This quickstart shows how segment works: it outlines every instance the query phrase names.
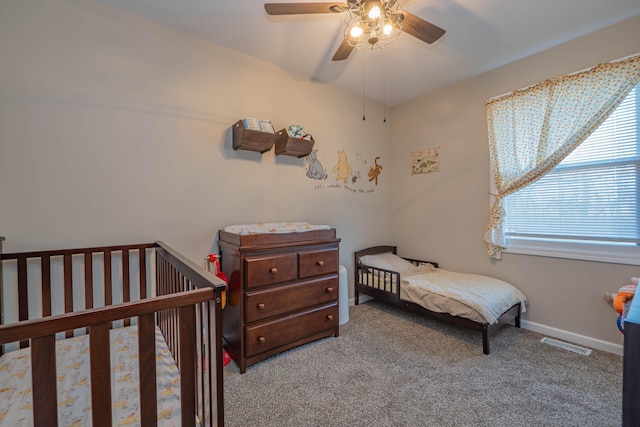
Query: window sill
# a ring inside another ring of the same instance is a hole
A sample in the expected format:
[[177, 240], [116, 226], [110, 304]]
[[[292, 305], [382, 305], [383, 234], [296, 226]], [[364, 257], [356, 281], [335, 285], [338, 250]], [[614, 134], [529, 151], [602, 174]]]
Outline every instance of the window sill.
[[561, 247], [554, 245], [545, 244], [541, 242], [530, 243], [526, 245], [512, 242], [508, 242], [507, 247], [502, 253], [507, 253], [548, 257], [609, 263], [631, 265], [640, 265], [640, 248], [636, 247], [630, 248], [623, 248], [598, 246], [587, 249], [574, 247], [570, 249], [566, 247]]

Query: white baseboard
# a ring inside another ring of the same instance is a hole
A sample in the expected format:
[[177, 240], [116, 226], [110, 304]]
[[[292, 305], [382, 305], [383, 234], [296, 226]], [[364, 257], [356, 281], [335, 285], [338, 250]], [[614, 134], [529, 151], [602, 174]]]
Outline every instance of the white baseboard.
[[[592, 349], [596, 349], [622, 356], [623, 356], [623, 346], [619, 344], [613, 343], [582, 335], [525, 320], [521, 320], [521, 328], [575, 344], [587, 347]], [[365, 303], [374, 298], [367, 295], [360, 295], [360, 303]], [[355, 305], [355, 298], [349, 298], [349, 306]]]
[[520, 325], [524, 329], [529, 330], [555, 338], [590, 348], [604, 351], [621, 356], [623, 355], [623, 346], [621, 345], [578, 334], [563, 330], [544, 325], [534, 322], [522, 320]]
[[[359, 298], [359, 303], [366, 303], [366, 302], [371, 300], [374, 299], [374, 298], [368, 295], [361, 294]], [[349, 301], [349, 306], [351, 306], [355, 305], [355, 298], [350, 298]]]

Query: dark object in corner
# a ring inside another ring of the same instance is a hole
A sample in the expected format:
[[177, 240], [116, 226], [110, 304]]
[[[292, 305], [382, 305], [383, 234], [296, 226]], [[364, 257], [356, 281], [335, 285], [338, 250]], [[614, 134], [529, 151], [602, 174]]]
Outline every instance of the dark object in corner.
[[624, 349], [623, 372], [623, 427], [635, 427], [640, 425], [640, 359], [640, 297], [636, 296], [632, 301], [630, 310], [625, 320], [624, 329]]

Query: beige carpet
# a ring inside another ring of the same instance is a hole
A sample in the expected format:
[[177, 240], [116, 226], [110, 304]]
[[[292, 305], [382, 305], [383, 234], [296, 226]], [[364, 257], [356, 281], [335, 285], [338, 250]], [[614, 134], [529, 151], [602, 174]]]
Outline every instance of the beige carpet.
[[491, 339], [491, 355], [482, 355], [480, 332], [464, 330], [372, 301], [366, 304], [350, 307], [350, 321], [341, 327], [340, 336], [323, 339], [270, 358], [250, 367], [242, 376], [233, 361], [224, 369], [225, 393], [225, 418], [227, 426], [485, 426], [621, 426], [622, 357], [595, 350], [586, 356], [540, 343], [541, 335], [512, 327], [503, 328]]

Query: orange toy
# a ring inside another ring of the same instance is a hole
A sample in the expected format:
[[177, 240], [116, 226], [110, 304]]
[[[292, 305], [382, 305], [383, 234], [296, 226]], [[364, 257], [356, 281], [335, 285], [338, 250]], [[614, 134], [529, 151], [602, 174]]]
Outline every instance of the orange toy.
[[629, 301], [633, 298], [636, 291], [638, 282], [638, 278], [632, 278], [632, 285], [628, 285], [620, 288], [618, 292], [615, 296], [613, 300], [613, 307], [618, 314], [622, 314], [624, 310], [624, 304]]
[[[225, 283], [227, 290], [228, 288], [228, 280], [226, 275], [223, 271], [222, 273], [219, 260], [219, 255], [213, 253], [208, 255], [207, 263], [209, 271], [213, 265], [213, 273]], [[221, 299], [222, 299], [221, 304], [223, 310], [226, 305], [226, 290], [222, 292]]]

